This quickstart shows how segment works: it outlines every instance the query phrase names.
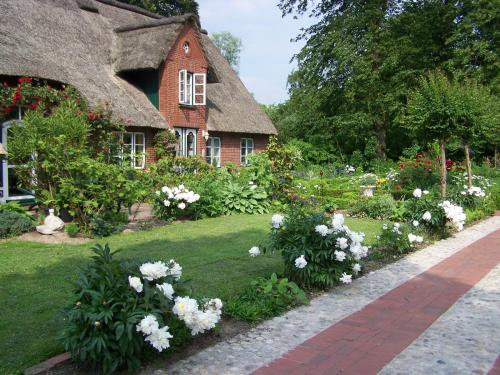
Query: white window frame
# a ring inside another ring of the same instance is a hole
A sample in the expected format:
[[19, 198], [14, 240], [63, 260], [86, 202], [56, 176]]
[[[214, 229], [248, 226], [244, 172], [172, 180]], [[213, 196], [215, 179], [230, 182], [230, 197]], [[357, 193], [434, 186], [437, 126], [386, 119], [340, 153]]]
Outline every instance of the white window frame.
[[[0, 189], [2, 193], [0, 196], [0, 202], [5, 202], [11, 200], [15, 200], [32, 199], [35, 197], [31, 194], [25, 195], [19, 195], [9, 196], [9, 169], [17, 168], [17, 165], [9, 164], [8, 159], [3, 158], [0, 162], [2, 165], [2, 173], [0, 177], [2, 179], [3, 185]], [[1, 127], [2, 137], [2, 143], [4, 147], [8, 150], [8, 130], [13, 122], [22, 123], [22, 108], [17, 106], [17, 119], [10, 120], [3, 123]]]
[[[206, 150], [207, 154], [209, 149], [210, 151], [210, 156], [207, 155], [205, 158], [207, 162], [211, 165], [218, 167], [222, 166], [221, 165], [221, 141], [220, 137], [209, 137], [207, 141], [206, 148]], [[214, 150], [218, 149], [218, 154], [216, 157], [214, 154]], [[215, 146], [214, 141], [217, 140], [218, 142], [218, 146]]]
[[[193, 80], [194, 83], [193, 90], [194, 105], [206, 105], [206, 75], [205, 73], [199, 74], [198, 73], [193, 75], [194, 79]], [[198, 93], [198, 89], [202, 91]], [[201, 80], [201, 83], [198, 81]]]
[[[179, 142], [178, 147], [176, 153], [177, 156], [185, 157], [192, 156], [196, 156], [197, 154], [198, 129], [192, 128], [174, 128], [174, 130], [179, 136]], [[194, 144], [193, 150], [193, 154], [191, 155], [188, 154], [188, 149], [187, 138], [189, 133], [193, 133], [194, 137], [193, 146]]]
[[[248, 156], [253, 154], [255, 149], [254, 139], [252, 138], [241, 138], [240, 143], [240, 162], [243, 166], [248, 164]], [[250, 146], [251, 143], [251, 148]]]
[[206, 105], [206, 73], [192, 73], [186, 70], [187, 69], [179, 70], [179, 103], [183, 105], [196, 105], [194, 106]]
[[[130, 135], [131, 143], [128, 143], [125, 145], [130, 146], [130, 155], [128, 155], [130, 158], [130, 164], [133, 168], [138, 169], [145, 169], [146, 163], [146, 134], [143, 132], [127, 132], [127, 131], [122, 134], [122, 139], [123, 141], [123, 136], [127, 134]], [[137, 146], [141, 146], [141, 143], [137, 143], [137, 137], [142, 135], [142, 150], [140, 154], [141, 155], [137, 155], [136, 150]], [[121, 153], [121, 157], [123, 161], [124, 158], [124, 149], [122, 148]], [[140, 161], [140, 163], [137, 163], [138, 158]]]

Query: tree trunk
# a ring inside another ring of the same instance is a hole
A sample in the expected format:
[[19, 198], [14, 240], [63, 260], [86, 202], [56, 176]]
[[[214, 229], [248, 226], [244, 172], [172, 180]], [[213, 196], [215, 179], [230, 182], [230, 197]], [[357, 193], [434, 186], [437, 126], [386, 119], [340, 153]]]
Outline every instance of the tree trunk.
[[383, 121], [379, 119], [375, 120], [375, 130], [377, 141], [377, 155], [378, 159], [382, 160], [386, 160], [386, 127], [384, 121]]
[[445, 141], [443, 138], [440, 143], [441, 159], [441, 194], [443, 199], [447, 198], [446, 197], [447, 183], [447, 177], [446, 160]]
[[471, 164], [470, 153], [469, 144], [466, 143], [465, 146], [466, 166], [467, 169], [468, 185], [470, 189], [472, 186], [472, 168]]

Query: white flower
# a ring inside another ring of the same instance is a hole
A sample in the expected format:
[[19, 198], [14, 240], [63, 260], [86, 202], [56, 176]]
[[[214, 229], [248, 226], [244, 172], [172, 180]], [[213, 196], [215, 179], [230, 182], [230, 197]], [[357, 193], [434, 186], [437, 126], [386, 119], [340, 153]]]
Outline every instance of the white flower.
[[133, 277], [129, 276], [128, 279], [130, 287], [131, 287], [136, 290], [137, 293], [139, 293], [143, 291], [143, 285], [141, 279], [138, 277]]
[[399, 222], [395, 222], [394, 224], [394, 228], [398, 228], [399, 229], [401, 224]]
[[171, 205], [171, 202], [167, 200], [164, 200], [164, 204], [167, 208], [168, 207]]
[[186, 208], [186, 204], [182, 202], [178, 204], [177, 207], [182, 210], [184, 210]]
[[387, 230], [388, 229], [388, 225], [387, 224], [383, 224], [382, 228], [383, 230]]
[[272, 216], [272, 224], [273, 228], [278, 229], [281, 227], [284, 221], [284, 216], [280, 214], [276, 214]]
[[345, 221], [344, 216], [343, 214], [334, 214], [332, 220], [332, 226], [335, 231], [338, 231], [343, 229], [344, 221]]
[[329, 228], [325, 225], [316, 225], [315, 227], [315, 231], [320, 234], [320, 235], [324, 237], [328, 235], [329, 233]]
[[418, 188], [416, 188], [413, 192], [413, 196], [416, 198], [421, 198], [422, 194], [422, 190]]
[[307, 262], [304, 255], [301, 255], [301, 256], [295, 259], [295, 267], [301, 269], [305, 268], [307, 266]]
[[249, 250], [249, 253], [251, 257], [256, 257], [260, 255], [261, 253], [260, 249], [258, 248], [260, 247], [255, 246], [253, 247]]
[[167, 275], [167, 267], [164, 262], [159, 261], [158, 262], [152, 263], [145, 263], [139, 267], [142, 275], [143, 275], [146, 280], [152, 281], [159, 278], [164, 277]]
[[218, 299], [210, 300], [205, 306], [205, 310], [199, 310], [197, 301], [188, 297], [177, 297], [172, 311], [175, 314], [182, 320], [183, 320], [187, 327], [191, 329], [191, 334], [196, 335], [214, 327], [220, 319], [221, 314], [222, 302]]
[[423, 214], [422, 219], [425, 221], [429, 222], [432, 218], [431, 212], [427, 211]]
[[249, 181], [249, 185], [254, 185], [254, 182], [253, 181]]
[[158, 197], [159, 195], [160, 197], [161, 193], [160, 191], [156, 191], [155, 193]]
[[220, 316], [222, 312], [223, 303], [222, 302], [219, 298], [215, 298], [210, 300], [206, 303], [205, 308], [211, 310]]
[[411, 234], [408, 234], [408, 239], [410, 243], [412, 243], [416, 242], [417, 238], [417, 236], [413, 234], [409, 233]]
[[181, 183], [178, 187], [179, 190], [181, 191], [185, 190], [185, 186], [182, 184]]
[[352, 269], [355, 274], [358, 274], [361, 270], [361, 265], [358, 263], [357, 263], [353, 265]]
[[335, 256], [335, 259], [340, 262], [342, 262], [344, 261], [346, 257], [346, 253], [342, 251], [336, 251], [334, 252]]
[[454, 204], [448, 201], [443, 202], [438, 205], [444, 210], [446, 218], [450, 221], [457, 231], [461, 231], [463, 228], [466, 220], [466, 216], [464, 212], [462, 207]]
[[251, 184], [250, 189], [253, 190], [257, 189], [257, 185], [252, 185]]
[[418, 227], [420, 223], [418, 222], [420, 221], [414, 220], [412, 223], [414, 227]]
[[182, 275], [182, 267], [176, 262], [172, 259], [169, 262], [168, 266], [168, 270], [166, 271], [166, 275], [168, 276], [172, 276], [175, 280], [179, 280]]
[[165, 349], [170, 348], [169, 339], [174, 337], [168, 332], [169, 326], [165, 326], [160, 329], [155, 330], [149, 335], [145, 339], [145, 341], [149, 342], [157, 351], [161, 352]]
[[422, 195], [428, 195], [429, 193], [429, 191], [428, 190], [424, 190], [422, 193], [424, 194]]
[[167, 299], [172, 300], [173, 298], [174, 290], [172, 285], [166, 282], [165, 283], [158, 285], [155, 286], [164, 294]]
[[423, 237], [421, 236], [416, 236], [416, 242], [418, 243], [422, 243], [423, 241]]
[[165, 186], [161, 188], [161, 190], [163, 193], [167, 193], [169, 190], [170, 189], [166, 186]]
[[337, 246], [342, 250], [346, 249], [349, 245], [348, 244], [348, 240], [346, 238], [342, 237], [338, 238], [337, 238], [336, 242], [336, 246]]
[[352, 275], [349, 275], [344, 272], [342, 275], [343, 276], [339, 279], [342, 283], [346, 284], [350, 284], [352, 281]]
[[145, 316], [136, 326], [136, 328], [137, 332], [141, 332], [145, 335], [149, 335], [160, 328], [156, 317], [155, 316], [150, 314], [150, 315]]

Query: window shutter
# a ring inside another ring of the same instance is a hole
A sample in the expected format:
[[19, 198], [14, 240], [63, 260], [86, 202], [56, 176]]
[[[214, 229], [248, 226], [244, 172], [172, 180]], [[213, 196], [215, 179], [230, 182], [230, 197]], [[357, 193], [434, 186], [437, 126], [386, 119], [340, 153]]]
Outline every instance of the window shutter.
[[204, 73], [202, 74], [194, 74], [194, 105], [206, 105], [206, 74]]
[[187, 82], [186, 78], [187, 72], [186, 70], [180, 70], [179, 73], [179, 103], [183, 104], [184, 103], [186, 102], [186, 86]]

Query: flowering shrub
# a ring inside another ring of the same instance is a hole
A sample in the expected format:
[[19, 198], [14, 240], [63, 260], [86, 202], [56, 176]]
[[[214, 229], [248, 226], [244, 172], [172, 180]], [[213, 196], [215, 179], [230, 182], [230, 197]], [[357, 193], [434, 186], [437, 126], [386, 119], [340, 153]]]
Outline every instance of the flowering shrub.
[[62, 340], [66, 350], [70, 351], [73, 359], [90, 366], [97, 373], [110, 373], [123, 368], [138, 369], [141, 359], [146, 352], [154, 350], [161, 352], [175, 344], [179, 345], [189, 330], [192, 336], [215, 327], [220, 319], [222, 304], [219, 299], [207, 300], [200, 309], [197, 301], [188, 297], [176, 296], [176, 285], [182, 274], [182, 267], [173, 260], [166, 263], [159, 261], [140, 265], [132, 262], [120, 262], [114, 258], [108, 246], [102, 247], [98, 245], [92, 249], [95, 254], [93, 262], [82, 269], [75, 290], [76, 302], [65, 309], [65, 326], [62, 333]]
[[[411, 233], [411, 228], [407, 225], [398, 223], [394, 223], [391, 229], [387, 224], [383, 225], [381, 234], [377, 238], [376, 248], [385, 252], [393, 254], [403, 254], [412, 250], [424, 241], [423, 237], [415, 234]], [[411, 225], [416, 229], [419, 225], [419, 222], [415, 222]]]
[[169, 221], [177, 218], [182, 215], [190, 204], [197, 202], [200, 198], [200, 196], [194, 192], [189, 190], [182, 184], [172, 188], [165, 186], [161, 188], [161, 190], [156, 191], [154, 203], [154, 209], [155, 215], [161, 219]]
[[493, 185], [490, 180], [482, 176], [474, 175], [472, 176], [473, 184], [470, 188], [467, 184], [467, 178], [466, 174], [453, 175], [448, 197], [454, 202], [468, 209], [475, 209], [479, 207], [484, 199], [488, 196]]
[[344, 216], [338, 213], [331, 218], [322, 213], [310, 212], [299, 204], [295, 204], [285, 217], [275, 215], [272, 220], [270, 251], [281, 251], [284, 261], [286, 274], [293, 280], [302, 285], [320, 287], [327, 287], [332, 286], [340, 282], [345, 283], [350, 283], [353, 277], [361, 271], [360, 260], [367, 256], [368, 247], [362, 245], [364, 234], [351, 231], [344, 223]]
[[256, 321], [279, 315], [291, 307], [308, 303], [308, 300], [303, 290], [294, 283], [285, 278], [278, 278], [276, 274], [272, 274], [270, 278], [260, 278], [251, 282], [250, 286], [237, 298], [229, 302], [227, 306], [227, 311], [232, 317], [248, 321]]
[[449, 201], [441, 201], [436, 199], [426, 191], [418, 188], [413, 191], [413, 198], [407, 200], [404, 204], [404, 219], [409, 223], [418, 223], [432, 232], [446, 235], [450, 232], [462, 230], [466, 219], [464, 211], [462, 207]]

